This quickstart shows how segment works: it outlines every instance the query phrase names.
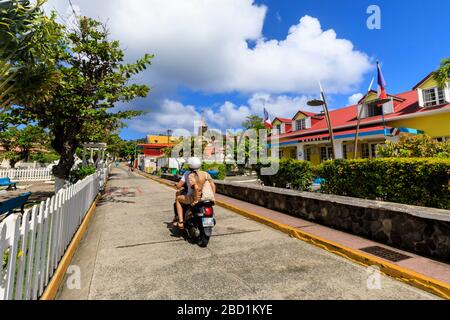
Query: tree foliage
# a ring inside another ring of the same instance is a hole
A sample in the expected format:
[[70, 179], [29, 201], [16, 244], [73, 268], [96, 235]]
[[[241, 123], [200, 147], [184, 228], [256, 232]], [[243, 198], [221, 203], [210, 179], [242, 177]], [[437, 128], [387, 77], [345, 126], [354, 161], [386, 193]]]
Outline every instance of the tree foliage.
[[0, 109], [10, 108], [16, 101], [16, 93], [21, 92], [32, 92], [37, 96], [47, 97], [53, 85], [58, 79], [54, 67], [56, 61], [52, 58], [56, 51], [63, 49], [59, 46], [62, 33], [62, 27], [56, 23], [54, 15], [49, 17], [44, 14], [42, 7], [46, 0], [29, 1], [11, 0], [0, 3]]
[[12, 168], [18, 161], [30, 161], [35, 153], [43, 152], [42, 150], [47, 148], [50, 137], [41, 127], [33, 125], [28, 125], [21, 128], [18, 126], [9, 126], [7, 129], [0, 131], [0, 143], [6, 151], [3, 153], [4, 158], [8, 159]]
[[439, 142], [426, 135], [410, 135], [406, 136], [402, 136], [398, 142], [394, 143], [387, 141], [385, 146], [380, 147], [377, 151], [377, 154], [382, 157], [421, 158], [439, 157], [440, 158], [450, 158], [450, 141], [443, 142]]
[[440, 88], [444, 88], [450, 76], [450, 58], [446, 58], [441, 61], [440, 68], [434, 72], [434, 75], [439, 84]]
[[[116, 111], [112, 110], [118, 103], [129, 102], [138, 97], [145, 97], [149, 91], [149, 87], [131, 82], [131, 78], [145, 69], [151, 64], [152, 55], [146, 54], [133, 64], [124, 64], [124, 54], [118, 41], [109, 40], [108, 31], [104, 25], [93, 19], [79, 16], [77, 29], [68, 30], [55, 41], [49, 38], [50, 42], [56, 43], [58, 48], [52, 53], [51, 58], [56, 64], [47, 66], [57, 74], [58, 80], [52, 88], [49, 95], [43, 96], [34, 92], [23, 92], [19, 97], [19, 107], [13, 111], [30, 120], [35, 121], [42, 127], [49, 129], [53, 137], [51, 144], [53, 148], [61, 157], [58, 165], [54, 167], [53, 172], [56, 177], [67, 180], [74, 162], [74, 155], [76, 150], [82, 143], [93, 141], [97, 142], [104, 141], [110, 132], [114, 132], [123, 126], [122, 120], [131, 118], [141, 113], [137, 111]], [[59, 24], [56, 28], [62, 28]]]

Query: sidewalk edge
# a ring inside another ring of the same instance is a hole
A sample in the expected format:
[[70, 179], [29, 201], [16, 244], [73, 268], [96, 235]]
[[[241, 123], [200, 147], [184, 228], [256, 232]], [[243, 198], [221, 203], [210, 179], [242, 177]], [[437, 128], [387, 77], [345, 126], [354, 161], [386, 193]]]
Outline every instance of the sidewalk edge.
[[94, 214], [100, 195], [97, 195], [94, 201], [91, 205], [80, 226], [74, 236], [58, 266], [48, 285], [41, 296], [39, 300], [54, 300], [67, 270], [78, 247], [80, 242], [85, 234], [90, 223], [91, 218]]

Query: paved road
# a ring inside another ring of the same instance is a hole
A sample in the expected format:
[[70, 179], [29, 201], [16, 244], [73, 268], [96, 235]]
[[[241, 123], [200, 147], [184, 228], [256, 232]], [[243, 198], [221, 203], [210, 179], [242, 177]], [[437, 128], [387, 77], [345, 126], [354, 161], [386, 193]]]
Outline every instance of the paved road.
[[367, 285], [367, 269], [327, 252], [224, 209], [216, 207], [218, 224], [214, 231], [215, 235], [206, 249], [190, 244], [169, 229], [168, 225], [172, 218], [173, 190], [167, 187], [137, 175], [128, 173], [124, 170], [114, 168], [105, 197], [99, 205], [90, 227], [77, 252], [72, 263], [81, 269], [81, 289], [68, 289], [67, 283], [58, 294], [60, 299], [279, 299], [435, 299], [432, 295], [386, 277], [381, 277], [381, 290], [368, 290]]

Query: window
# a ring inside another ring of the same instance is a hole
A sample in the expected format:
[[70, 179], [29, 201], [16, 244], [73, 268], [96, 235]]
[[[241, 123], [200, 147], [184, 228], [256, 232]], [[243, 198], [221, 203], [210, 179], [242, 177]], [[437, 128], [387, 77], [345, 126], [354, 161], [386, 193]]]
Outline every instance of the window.
[[361, 157], [365, 159], [373, 158], [377, 158], [378, 157], [377, 152], [378, 148], [384, 144], [378, 143], [365, 143], [361, 145]]
[[304, 160], [308, 161], [312, 161], [311, 160], [312, 149], [310, 148], [305, 148], [304, 155]]
[[378, 116], [382, 115], [383, 110], [382, 107], [375, 104], [370, 104], [368, 105], [367, 106], [367, 116], [369, 117]]
[[377, 144], [371, 144], [371, 157], [373, 158], [377, 158], [377, 150], [379, 145]]
[[445, 104], [445, 97], [444, 90], [437, 88], [433, 88], [429, 89], [423, 90], [423, 94], [424, 106], [427, 107], [440, 105]]
[[295, 131], [304, 130], [306, 129], [306, 120], [305, 118], [300, 120], [295, 121]]
[[275, 128], [279, 131], [277, 132], [281, 133], [281, 125], [279, 124], [280, 125], [276, 125]]
[[344, 159], [348, 159], [348, 150], [347, 145], [343, 144], [342, 149], [343, 147], [343, 157]]
[[365, 159], [371, 158], [370, 157], [370, 151], [369, 144], [367, 143], [365, 143], [361, 145], [361, 157]]
[[321, 161], [324, 162], [322, 161], [332, 160], [333, 158], [333, 151], [332, 147], [321, 147]]
[[290, 158], [293, 159], [297, 159], [297, 152], [296, 148], [292, 149], [290, 151]]

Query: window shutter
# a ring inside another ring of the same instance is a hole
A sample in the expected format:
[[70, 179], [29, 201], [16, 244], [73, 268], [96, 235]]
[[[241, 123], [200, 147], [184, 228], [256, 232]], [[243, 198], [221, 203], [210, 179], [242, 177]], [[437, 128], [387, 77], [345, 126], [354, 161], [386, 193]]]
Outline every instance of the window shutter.
[[294, 119], [292, 122], [292, 131], [294, 131], [292, 132], [297, 131], [296, 125], [296, 121]]
[[368, 107], [365, 103], [362, 107], [363, 108], [362, 113], [362, 117], [360, 118], [367, 118], [368, 116]]
[[447, 103], [450, 103], [450, 83], [448, 82], [447, 82], [445, 87], [444, 89], [445, 99]]
[[286, 132], [285, 127], [285, 123], [283, 123], [282, 122], [281, 127], [280, 133], [282, 134]]
[[307, 129], [311, 128], [311, 117], [307, 117], [305, 120], [305, 124], [306, 128]]
[[384, 114], [389, 114], [394, 112], [394, 108], [393, 99], [390, 99], [392, 100], [384, 104], [383, 105], [383, 110]]
[[[359, 114], [360, 116], [362, 106], [363, 105], [359, 104], [357, 106], [357, 111], [356, 118], [358, 118]], [[361, 115], [362, 117], [362, 114]]]
[[422, 89], [419, 88], [417, 91], [418, 97], [418, 102], [420, 107], [424, 107], [424, 104], [423, 93]]

